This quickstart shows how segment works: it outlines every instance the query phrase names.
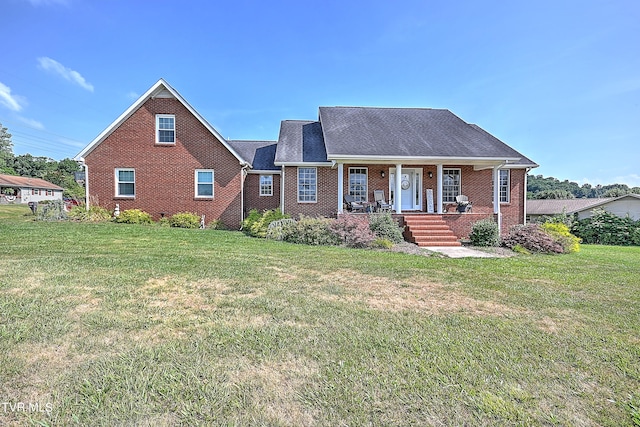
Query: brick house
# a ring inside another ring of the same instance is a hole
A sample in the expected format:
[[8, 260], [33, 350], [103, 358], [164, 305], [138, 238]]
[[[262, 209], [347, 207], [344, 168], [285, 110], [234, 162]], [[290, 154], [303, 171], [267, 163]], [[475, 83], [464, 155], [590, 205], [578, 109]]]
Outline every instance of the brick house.
[[[526, 173], [538, 165], [477, 126], [467, 123], [447, 110], [408, 108], [320, 107], [318, 120], [283, 120], [277, 141], [227, 141], [162, 78], [75, 158], [85, 165], [88, 201], [112, 209], [118, 203], [121, 209], [140, 208], [157, 217], [184, 211], [206, 214], [206, 221], [218, 219], [235, 229], [249, 210], [278, 208], [289, 215], [334, 216], [345, 212], [344, 196], [349, 195], [374, 210], [374, 190], [382, 190], [397, 216], [409, 224], [417, 218], [428, 218], [445, 224], [456, 238], [466, 238], [474, 221], [487, 217], [495, 218], [505, 233], [511, 225], [525, 222]], [[467, 195], [473, 210], [461, 214], [456, 211], [455, 196]], [[410, 240], [418, 242], [416, 231], [407, 235]]]

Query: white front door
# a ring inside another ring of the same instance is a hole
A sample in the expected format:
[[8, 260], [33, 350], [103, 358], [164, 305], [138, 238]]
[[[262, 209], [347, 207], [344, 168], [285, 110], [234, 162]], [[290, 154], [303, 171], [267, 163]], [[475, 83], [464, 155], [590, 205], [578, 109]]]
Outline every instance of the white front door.
[[[422, 202], [422, 169], [417, 169], [401, 168], [401, 208], [403, 211], [408, 210], [421, 210]], [[389, 191], [390, 191], [392, 203], [394, 204], [393, 194], [395, 190], [395, 168], [390, 168], [390, 176]]]

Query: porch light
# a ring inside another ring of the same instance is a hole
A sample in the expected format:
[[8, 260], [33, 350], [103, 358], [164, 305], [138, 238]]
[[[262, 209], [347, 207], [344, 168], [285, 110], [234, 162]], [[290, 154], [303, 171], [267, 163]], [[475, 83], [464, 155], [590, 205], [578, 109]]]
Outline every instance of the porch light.
[[382, 178], [385, 178], [385, 172], [383, 171], [381, 171], [380, 174]]
[[430, 170], [428, 173], [428, 177], [431, 178], [433, 178], [433, 174]]

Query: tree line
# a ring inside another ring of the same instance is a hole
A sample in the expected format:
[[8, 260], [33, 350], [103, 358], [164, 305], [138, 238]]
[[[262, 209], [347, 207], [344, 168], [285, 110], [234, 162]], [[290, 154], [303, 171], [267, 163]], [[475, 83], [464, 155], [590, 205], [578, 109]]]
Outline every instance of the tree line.
[[599, 185], [593, 185], [586, 183], [581, 186], [577, 183], [566, 180], [562, 181], [553, 177], [544, 177], [541, 175], [528, 175], [527, 190], [527, 197], [530, 199], [562, 199], [585, 198], [617, 197], [629, 194], [640, 194], [640, 187], [630, 187], [625, 184]]
[[84, 188], [76, 182], [74, 173], [82, 171], [79, 165], [76, 161], [68, 158], [58, 161], [47, 157], [39, 156], [33, 156], [30, 154], [14, 155], [13, 150], [12, 136], [4, 126], [0, 123], [0, 173], [18, 176], [40, 178], [64, 188], [64, 196], [78, 199], [84, 197]]

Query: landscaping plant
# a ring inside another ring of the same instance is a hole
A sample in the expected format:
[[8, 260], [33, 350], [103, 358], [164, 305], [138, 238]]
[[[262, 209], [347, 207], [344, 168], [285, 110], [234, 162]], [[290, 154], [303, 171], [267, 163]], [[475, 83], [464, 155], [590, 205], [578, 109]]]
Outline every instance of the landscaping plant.
[[500, 246], [500, 236], [498, 224], [492, 219], [488, 218], [477, 221], [473, 225], [469, 237], [473, 246], [492, 247]]

